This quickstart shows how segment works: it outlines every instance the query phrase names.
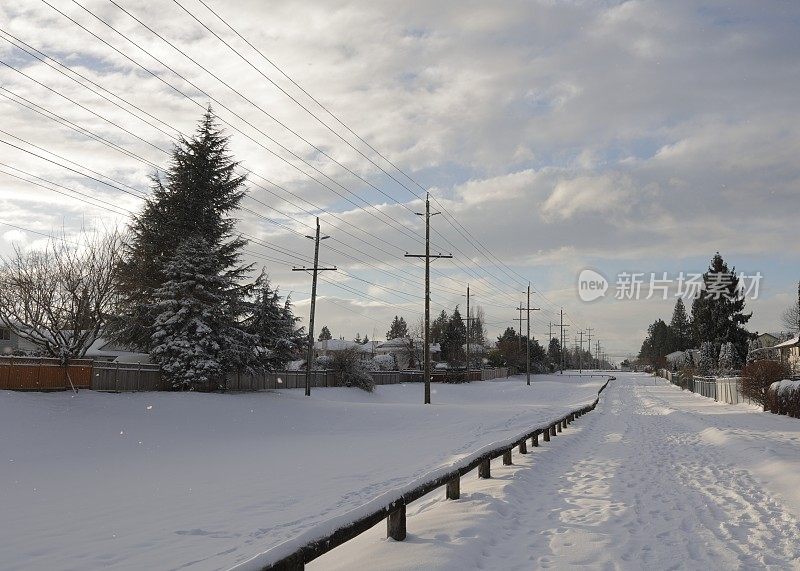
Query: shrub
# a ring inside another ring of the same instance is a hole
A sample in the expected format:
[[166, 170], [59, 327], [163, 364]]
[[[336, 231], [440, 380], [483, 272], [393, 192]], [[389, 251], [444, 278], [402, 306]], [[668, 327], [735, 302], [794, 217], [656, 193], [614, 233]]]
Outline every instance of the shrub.
[[681, 387], [682, 390], [686, 390], [689, 386], [690, 380], [695, 376], [696, 372], [694, 368], [690, 366], [686, 366], [679, 372], [677, 384]]
[[745, 366], [742, 371], [741, 386], [741, 393], [745, 396], [761, 405], [766, 411], [768, 406], [768, 391], [771, 384], [787, 377], [788, 373], [786, 366], [782, 362], [764, 360], [750, 363]]
[[795, 381], [783, 380], [773, 383], [769, 388], [767, 394], [767, 409], [774, 413], [789, 415], [796, 418], [800, 418], [800, 381]]
[[361, 352], [354, 348], [335, 352], [332, 359], [331, 367], [340, 386], [356, 387], [371, 393], [374, 389], [374, 382], [365, 365], [361, 358]]
[[385, 354], [383, 355], [377, 355], [370, 361], [369, 365], [371, 370], [380, 371], [393, 371], [398, 369], [396, 358], [393, 354]]

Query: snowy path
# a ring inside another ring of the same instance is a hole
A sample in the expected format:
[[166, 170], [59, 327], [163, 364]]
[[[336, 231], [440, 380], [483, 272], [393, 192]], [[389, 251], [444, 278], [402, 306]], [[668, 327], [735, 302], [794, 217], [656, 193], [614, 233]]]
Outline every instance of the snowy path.
[[469, 474], [462, 484], [462, 501], [448, 502], [435, 492], [409, 508], [409, 540], [403, 544], [384, 539], [382, 525], [317, 561], [312, 569], [533, 569], [586, 567], [596, 569], [800, 569], [800, 421], [757, 412], [751, 407], [722, 405], [653, 380], [642, 375], [622, 374], [609, 387], [596, 411], [575, 422], [565, 433], [526, 456], [515, 455], [513, 468], [493, 463], [493, 480], [481, 481]]

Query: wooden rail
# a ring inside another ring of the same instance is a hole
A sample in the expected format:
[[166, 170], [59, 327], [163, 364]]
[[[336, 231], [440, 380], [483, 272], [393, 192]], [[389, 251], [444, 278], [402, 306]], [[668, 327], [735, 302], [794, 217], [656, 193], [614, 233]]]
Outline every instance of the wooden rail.
[[436, 474], [430, 479], [409, 489], [383, 495], [390, 497], [378, 505], [373, 506], [360, 516], [349, 522], [336, 526], [328, 533], [321, 533], [316, 537], [298, 546], [296, 540], [289, 540], [235, 567], [235, 571], [300, 571], [308, 563], [363, 533], [385, 519], [387, 523], [387, 537], [400, 541], [406, 539], [406, 505], [441, 487], [446, 486], [446, 498], [454, 500], [460, 498], [460, 478], [477, 468], [479, 478], [491, 478], [491, 460], [503, 456], [503, 464], [512, 464], [512, 450], [518, 446], [520, 453], [527, 454], [527, 442], [529, 438], [533, 447], [539, 446], [539, 435], [543, 435], [544, 442], [548, 442], [577, 418], [595, 409], [599, 401], [600, 395], [614, 376], [604, 375], [608, 378], [598, 391], [598, 396], [591, 404], [573, 411], [545, 426], [541, 426], [461, 461], [458, 467]]

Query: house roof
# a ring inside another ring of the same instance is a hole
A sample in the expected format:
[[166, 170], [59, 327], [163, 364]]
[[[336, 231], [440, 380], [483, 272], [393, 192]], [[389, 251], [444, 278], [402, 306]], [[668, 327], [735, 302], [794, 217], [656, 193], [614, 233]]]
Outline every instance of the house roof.
[[787, 348], [796, 346], [800, 345], [800, 336], [796, 336], [783, 342], [773, 346], [772, 348], [775, 349]]
[[371, 351], [372, 347], [369, 343], [365, 345], [351, 341], [339, 339], [329, 339], [331, 340], [318, 341], [314, 343], [314, 349], [326, 351], [342, 351], [348, 349], [354, 348], [360, 351]]

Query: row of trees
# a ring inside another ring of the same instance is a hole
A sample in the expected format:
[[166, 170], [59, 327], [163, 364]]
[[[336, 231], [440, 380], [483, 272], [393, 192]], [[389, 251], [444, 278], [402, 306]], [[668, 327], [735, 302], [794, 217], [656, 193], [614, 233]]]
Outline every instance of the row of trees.
[[665, 356], [676, 351], [684, 351], [691, 348], [700, 348], [702, 363], [692, 363], [712, 371], [721, 356], [725, 369], [732, 369], [744, 363], [747, 355], [749, 341], [754, 336], [743, 327], [751, 319], [752, 313], [744, 313], [745, 300], [735, 268], [729, 268], [718, 251], [713, 258], [707, 271], [703, 275], [704, 286], [692, 303], [691, 316], [687, 314], [683, 300], [679, 298], [676, 302], [670, 324], [659, 319], [650, 325], [639, 354], [640, 359], [656, 367], [665, 365]]

